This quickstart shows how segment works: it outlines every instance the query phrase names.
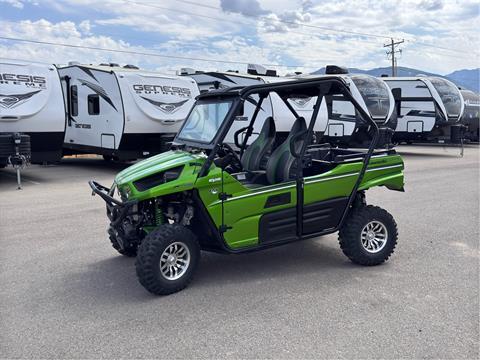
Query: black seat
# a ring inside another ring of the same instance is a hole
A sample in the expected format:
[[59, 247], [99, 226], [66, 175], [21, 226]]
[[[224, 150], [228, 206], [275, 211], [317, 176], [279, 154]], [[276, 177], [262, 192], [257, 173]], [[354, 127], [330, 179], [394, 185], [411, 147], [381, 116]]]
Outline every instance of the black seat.
[[260, 170], [260, 166], [262, 161], [265, 157], [271, 150], [273, 143], [275, 139], [276, 131], [274, 119], [271, 117], [266, 118], [259, 135], [246, 149], [241, 159], [242, 165], [244, 171], [256, 171]]
[[[272, 184], [288, 181], [291, 177], [292, 171], [296, 162], [295, 159], [290, 150], [290, 141], [292, 137], [298, 135], [298, 134], [307, 130], [306, 122], [303, 117], [299, 117], [295, 121], [289, 134], [285, 141], [273, 151], [267, 163], [266, 173], [268, 182]], [[299, 151], [305, 140], [304, 137], [298, 139], [295, 144], [295, 150]]]

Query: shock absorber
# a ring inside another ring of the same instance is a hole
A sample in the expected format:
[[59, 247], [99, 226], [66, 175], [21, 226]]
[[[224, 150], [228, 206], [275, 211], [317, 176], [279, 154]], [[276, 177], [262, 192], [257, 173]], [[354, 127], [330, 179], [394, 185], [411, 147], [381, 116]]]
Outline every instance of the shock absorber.
[[161, 201], [157, 199], [155, 202], [155, 222], [157, 226], [163, 224], [163, 214], [161, 206]]

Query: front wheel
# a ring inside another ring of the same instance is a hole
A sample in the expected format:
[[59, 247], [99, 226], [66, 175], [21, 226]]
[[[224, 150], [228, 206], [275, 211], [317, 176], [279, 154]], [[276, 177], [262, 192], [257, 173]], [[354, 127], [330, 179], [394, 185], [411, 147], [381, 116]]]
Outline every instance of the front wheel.
[[397, 242], [398, 234], [396, 223], [392, 215], [385, 210], [379, 207], [369, 205], [354, 209], [349, 216], [339, 232], [339, 240], [340, 246], [345, 255], [353, 262], [358, 264], [367, 266], [378, 265], [386, 261], [394, 251]]
[[200, 247], [193, 234], [190, 230], [183, 226], [175, 224], [169, 224], [160, 226], [145, 237], [138, 249], [136, 264], [136, 271], [139, 282], [150, 292], [157, 295], [167, 295], [181, 290], [187, 286], [192, 279], [200, 258]]
[[113, 248], [119, 252], [121, 254], [128, 257], [135, 257], [137, 253], [137, 243], [131, 242], [125, 242], [120, 238], [119, 237], [118, 233], [112, 228], [114, 227], [109, 227], [108, 230], [109, 238]]

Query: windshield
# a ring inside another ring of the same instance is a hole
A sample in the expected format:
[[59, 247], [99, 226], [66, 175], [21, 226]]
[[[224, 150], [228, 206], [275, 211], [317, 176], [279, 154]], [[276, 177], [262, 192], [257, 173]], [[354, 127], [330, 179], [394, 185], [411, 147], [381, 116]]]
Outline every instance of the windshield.
[[363, 75], [353, 75], [351, 78], [358, 89], [371, 115], [375, 119], [386, 119], [389, 113], [391, 103], [390, 105], [389, 91], [384, 82], [374, 77]]
[[208, 143], [212, 142], [232, 105], [232, 101], [224, 101], [220, 102], [201, 102], [196, 104], [178, 135], [178, 139], [204, 143]]
[[459, 116], [461, 111], [461, 100], [460, 96], [459, 91], [456, 86], [451, 83], [450, 82], [440, 78], [430, 78], [431, 83], [437, 91], [445, 107], [448, 116]]

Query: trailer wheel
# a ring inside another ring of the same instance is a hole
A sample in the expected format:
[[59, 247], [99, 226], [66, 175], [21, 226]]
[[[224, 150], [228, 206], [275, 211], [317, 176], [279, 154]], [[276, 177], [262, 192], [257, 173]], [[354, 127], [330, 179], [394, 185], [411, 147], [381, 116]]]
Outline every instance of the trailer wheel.
[[353, 262], [357, 264], [368, 266], [378, 265], [386, 261], [394, 251], [397, 242], [398, 234], [397, 225], [392, 215], [380, 207], [370, 205], [354, 209], [349, 216], [339, 232], [339, 240], [340, 246], [344, 254]]
[[137, 246], [135, 245], [130, 245], [124, 248], [121, 247], [119, 243], [116, 236], [115, 231], [111, 228], [110, 227], [108, 231], [110, 242], [111, 240], [112, 247], [116, 250], [121, 254], [128, 257], [135, 257], [137, 254]]
[[139, 282], [150, 292], [157, 295], [166, 295], [180, 291], [188, 285], [192, 279], [200, 258], [200, 248], [193, 233], [185, 227], [177, 224], [168, 224], [160, 226], [146, 236], [139, 247], [136, 262], [136, 271]]

